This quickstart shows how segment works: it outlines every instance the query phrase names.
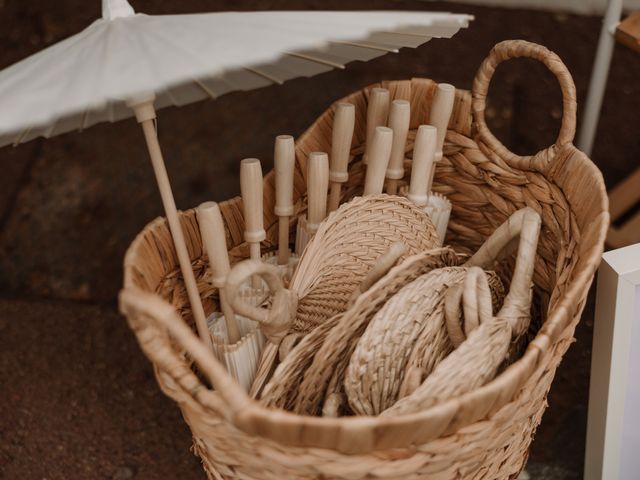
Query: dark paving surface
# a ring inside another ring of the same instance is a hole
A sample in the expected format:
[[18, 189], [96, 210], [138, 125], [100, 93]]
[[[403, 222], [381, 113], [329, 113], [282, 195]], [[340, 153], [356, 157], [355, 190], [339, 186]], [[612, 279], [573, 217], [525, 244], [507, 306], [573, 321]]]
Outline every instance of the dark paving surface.
[[[129, 243], [148, 221], [163, 213], [141, 134], [133, 119], [127, 121], [0, 150], [0, 299], [0, 340], [3, 352], [0, 365], [0, 478], [202, 478], [198, 462], [189, 451], [189, 434], [177, 410], [157, 389], [149, 366], [116, 309], [114, 300], [121, 283], [121, 261]], [[220, 99], [160, 112], [159, 132], [179, 209], [191, 207], [205, 200], [226, 198], [238, 192], [238, 161], [246, 156], [258, 156], [269, 166], [274, 135], [284, 133], [299, 134], [334, 100], [374, 81], [426, 76], [469, 89], [478, 65], [496, 41], [519, 37], [545, 44], [564, 59], [575, 78], [580, 100], [584, 99], [601, 19], [521, 10], [494, 9], [419, 1], [248, 1], [242, 2], [193, 0], [133, 1], [135, 8], [146, 13], [180, 13], [230, 9], [341, 9], [376, 8], [449, 10], [476, 14], [476, 21], [452, 40], [435, 40], [421, 48], [387, 56], [367, 64], [354, 64], [347, 69], [251, 92], [231, 94]], [[582, 465], [592, 324], [591, 304], [577, 332], [578, 340], [561, 366], [531, 456], [531, 470], [536, 478], [580, 478]], [[559, 91], [553, 78], [534, 62], [519, 60], [499, 69], [490, 93], [489, 123], [501, 139], [518, 153], [531, 153], [553, 142], [561, 116]], [[636, 128], [640, 103], [640, 58], [620, 47], [615, 55], [594, 158], [610, 187], [636, 167], [640, 147]], [[0, 0], [0, 68], [80, 30], [99, 15], [99, 2], [63, 0], [57, 2]]]
[[117, 478], [124, 480], [128, 471], [137, 478], [202, 478], [202, 471], [198, 459], [189, 452], [190, 434], [177, 408], [158, 390], [152, 370], [124, 322], [112, 306], [85, 305], [47, 300], [1, 300], [0, 305], [0, 337], [4, 339], [0, 367], [3, 393], [0, 408], [0, 479], [81, 479]]

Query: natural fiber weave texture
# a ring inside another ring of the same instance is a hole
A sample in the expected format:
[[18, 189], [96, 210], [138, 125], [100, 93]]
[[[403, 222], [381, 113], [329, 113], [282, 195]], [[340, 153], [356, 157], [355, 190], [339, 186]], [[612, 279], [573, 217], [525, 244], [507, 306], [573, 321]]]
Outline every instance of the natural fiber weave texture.
[[[146, 354], [153, 363], [160, 388], [178, 404], [193, 434], [195, 451], [201, 458], [209, 478], [277, 479], [288, 478], [326, 478], [353, 479], [370, 477], [408, 479], [507, 479], [516, 477], [526, 461], [529, 445], [546, 407], [546, 397], [557, 367], [570, 343], [601, 255], [609, 220], [607, 199], [602, 176], [590, 160], [571, 144], [575, 128], [575, 90], [568, 74], [557, 57], [545, 49], [519, 40], [499, 43], [480, 68], [472, 93], [458, 90], [444, 149], [444, 158], [436, 169], [434, 189], [450, 198], [453, 207], [447, 240], [458, 252], [474, 252], [497, 227], [515, 211], [527, 205], [541, 214], [542, 227], [534, 273], [533, 321], [527, 336], [531, 339], [522, 356], [489, 383], [455, 399], [414, 414], [391, 417], [317, 418], [266, 409], [251, 401], [216, 362], [180, 320], [192, 321], [166, 221], [154, 220], [133, 242], [125, 259], [125, 289], [121, 296], [121, 307]], [[551, 66], [561, 81], [565, 110], [562, 133], [555, 145], [531, 157], [518, 157], [506, 150], [490, 133], [484, 123], [484, 103], [493, 70], [499, 62], [520, 56], [536, 58]], [[297, 141], [294, 198], [300, 200], [305, 188], [306, 159], [311, 151], [329, 151], [334, 106], [324, 113]], [[411, 101], [410, 140], [419, 124], [427, 122], [435, 83], [428, 79], [382, 82], [392, 99], [401, 98]], [[363, 170], [358, 158], [363, 149], [368, 88], [342, 99], [356, 105], [356, 121], [349, 180], [342, 196], [349, 198], [361, 190]], [[182, 221], [201, 295], [209, 312], [215, 307], [215, 294], [207, 281], [207, 265], [193, 211], [183, 213]], [[241, 238], [244, 225], [239, 198], [221, 204], [232, 258], [247, 258], [248, 251]], [[272, 249], [277, 235], [277, 219], [272, 215], [274, 200], [274, 176], [265, 177], [265, 223], [268, 233], [263, 249]], [[209, 389], [193, 371], [185, 353], [187, 349], [216, 389]], [[497, 272], [508, 284], [513, 259]], [[411, 158], [411, 140], [407, 146]]]

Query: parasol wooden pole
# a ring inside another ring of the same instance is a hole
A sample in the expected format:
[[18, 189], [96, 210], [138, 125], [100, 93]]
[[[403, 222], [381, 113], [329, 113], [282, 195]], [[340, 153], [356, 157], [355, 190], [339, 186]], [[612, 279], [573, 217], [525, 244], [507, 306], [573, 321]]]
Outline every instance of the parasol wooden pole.
[[199, 335], [208, 348], [213, 349], [211, 336], [208, 328], [204, 310], [195, 279], [186, 245], [183, 231], [179, 220], [175, 203], [158, 139], [154, 122], [156, 115], [154, 105], [155, 95], [151, 94], [147, 96], [129, 101], [127, 105], [134, 110], [138, 122], [142, 127], [168, 222], [185, 285]]

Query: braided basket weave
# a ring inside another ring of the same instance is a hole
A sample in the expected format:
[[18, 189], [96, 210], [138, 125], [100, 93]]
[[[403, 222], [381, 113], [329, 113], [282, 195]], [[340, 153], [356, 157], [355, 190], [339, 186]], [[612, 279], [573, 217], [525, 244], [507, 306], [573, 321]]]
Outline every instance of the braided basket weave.
[[[458, 90], [444, 149], [445, 158], [437, 167], [433, 189], [449, 197], [453, 207], [447, 240], [459, 253], [475, 252], [485, 239], [515, 211], [527, 205], [541, 214], [542, 225], [534, 273], [533, 321], [529, 331], [530, 341], [521, 358], [483, 387], [416, 413], [388, 417], [319, 418], [266, 408], [249, 398], [187, 326], [192, 320], [167, 224], [161, 218], [149, 224], [134, 241], [126, 255], [124, 289], [120, 298], [121, 307], [147, 356], [153, 362], [160, 388], [177, 403], [192, 431], [195, 450], [202, 460], [209, 478], [281, 479], [286, 478], [362, 478], [507, 479], [516, 477], [526, 462], [529, 445], [546, 406], [546, 397], [559, 362], [569, 346], [600, 258], [609, 221], [607, 198], [601, 174], [590, 160], [571, 144], [575, 132], [576, 96], [572, 78], [557, 56], [542, 47], [518, 40], [499, 43], [480, 67], [471, 92]], [[562, 128], [555, 144], [533, 156], [521, 157], [509, 152], [490, 132], [484, 120], [485, 101], [491, 77], [498, 63], [517, 56], [541, 60], [558, 77], [564, 98]], [[294, 196], [303, 200], [307, 155], [313, 151], [329, 151], [334, 107], [325, 112], [297, 141]], [[424, 79], [383, 83], [393, 97], [411, 101], [411, 135], [407, 150], [410, 158], [415, 129], [428, 118], [435, 82]], [[207, 264], [193, 210], [182, 214], [182, 223], [202, 298], [210, 311], [216, 307], [215, 291], [209, 286]], [[359, 160], [363, 149], [368, 92], [366, 88], [343, 99], [356, 106], [356, 123], [349, 180], [343, 193], [346, 199], [361, 191], [363, 169]], [[248, 250], [242, 239], [243, 224], [241, 201], [237, 197], [221, 204], [232, 259], [247, 258]], [[270, 250], [276, 238], [277, 220], [273, 215], [274, 178], [271, 172], [265, 179], [265, 224], [269, 231], [263, 247]], [[194, 372], [185, 351], [212, 383], [212, 390]], [[498, 273], [508, 285], [513, 258]]]

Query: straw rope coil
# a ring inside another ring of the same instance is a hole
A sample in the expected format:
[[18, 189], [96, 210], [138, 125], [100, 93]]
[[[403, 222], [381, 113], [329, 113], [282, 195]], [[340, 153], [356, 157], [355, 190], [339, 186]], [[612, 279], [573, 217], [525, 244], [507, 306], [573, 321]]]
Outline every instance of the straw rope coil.
[[[520, 40], [498, 43], [481, 66], [471, 92], [458, 90], [444, 146], [444, 159], [437, 165], [433, 189], [449, 198], [453, 207], [446, 241], [459, 253], [473, 253], [513, 213], [527, 205], [541, 215], [541, 231], [533, 273], [532, 322], [523, 338], [527, 340], [519, 357], [489, 382], [462, 395], [414, 413], [375, 417], [318, 418], [267, 408], [248, 397], [187, 326], [193, 323], [168, 228], [163, 218], [150, 223], [135, 239], [125, 256], [125, 279], [120, 305], [145, 354], [153, 363], [160, 388], [178, 404], [193, 434], [194, 448], [210, 478], [276, 479], [289, 478], [364, 478], [374, 473], [378, 478], [485, 479], [516, 479], [527, 458], [529, 445], [546, 407], [546, 398], [556, 369], [571, 342], [601, 255], [609, 220], [607, 197], [601, 174], [590, 160], [571, 144], [575, 130], [575, 87], [558, 57], [544, 48]], [[552, 146], [531, 157], [517, 157], [494, 139], [484, 121], [484, 108], [491, 75], [499, 63], [513, 57], [531, 57], [546, 63], [560, 80], [564, 104], [561, 134]], [[296, 142], [296, 169], [294, 181], [295, 216], [304, 209], [306, 160], [311, 151], [329, 151], [335, 102]], [[389, 90], [391, 99], [406, 99], [412, 104], [407, 158], [411, 158], [416, 128], [427, 120], [436, 83], [425, 78], [376, 84]], [[360, 161], [364, 146], [368, 88], [341, 99], [356, 106], [356, 120], [348, 182], [343, 187], [343, 201], [360, 193], [364, 169]], [[180, 217], [198, 285], [208, 313], [216, 308], [216, 292], [206, 279], [209, 274], [193, 210]], [[232, 261], [249, 256], [242, 234], [245, 227], [239, 198], [221, 204]], [[277, 235], [277, 219], [272, 213], [275, 200], [273, 172], [265, 176], [265, 251], [273, 249]], [[408, 282], [403, 281], [390, 292], [380, 292], [380, 297], [369, 297], [370, 288], [348, 309], [370, 309], [372, 316], [388, 297]], [[502, 280], [508, 285], [515, 258], [509, 257], [495, 269]], [[194, 373], [191, 362], [195, 362], [209, 381], [207, 385]], [[305, 336], [305, 342], [334, 317]], [[450, 265], [461, 265], [455, 254]]]

